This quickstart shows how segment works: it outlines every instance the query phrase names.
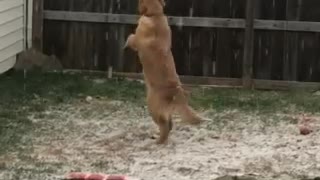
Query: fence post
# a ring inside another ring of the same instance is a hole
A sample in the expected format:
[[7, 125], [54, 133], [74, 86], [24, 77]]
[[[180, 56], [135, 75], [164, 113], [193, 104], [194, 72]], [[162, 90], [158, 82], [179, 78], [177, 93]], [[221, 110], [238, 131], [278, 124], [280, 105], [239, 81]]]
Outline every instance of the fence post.
[[242, 73], [243, 87], [246, 88], [252, 88], [253, 72], [253, 63], [254, 43], [254, 28], [255, 8], [255, 1], [257, 0], [247, 0], [246, 3], [246, 17], [245, 34], [245, 38], [243, 64], [243, 75]]
[[39, 51], [42, 52], [43, 46], [43, 22], [44, 0], [33, 0], [33, 4], [32, 19], [32, 45], [34, 49]]

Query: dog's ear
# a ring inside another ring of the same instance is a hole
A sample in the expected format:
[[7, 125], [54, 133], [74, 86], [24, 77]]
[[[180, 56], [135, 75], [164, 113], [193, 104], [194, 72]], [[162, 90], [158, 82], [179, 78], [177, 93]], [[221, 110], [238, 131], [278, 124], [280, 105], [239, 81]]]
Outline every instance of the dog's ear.
[[145, 2], [145, 0], [139, 0], [138, 5], [138, 10], [140, 14], [144, 14], [147, 13], [147, 8]]
[[163, 8], [165, 4], [165, 1], [163, 0], [139, 0], [139, 4], [138, 6], [139, 12], [140, 14], [149, 16], [158, 15], [163, 13]]

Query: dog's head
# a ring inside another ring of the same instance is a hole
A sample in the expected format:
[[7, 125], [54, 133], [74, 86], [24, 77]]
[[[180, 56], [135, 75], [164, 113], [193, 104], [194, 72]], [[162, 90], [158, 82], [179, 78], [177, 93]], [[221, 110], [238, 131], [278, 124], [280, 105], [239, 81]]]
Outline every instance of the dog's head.
[[139, 12], [141, 15], [150, 16], [159, 15], [163, 14], [163, 9], [165, 5], [165, 1], [163, 0], [139, 0], [139, 9], [138, 7]]

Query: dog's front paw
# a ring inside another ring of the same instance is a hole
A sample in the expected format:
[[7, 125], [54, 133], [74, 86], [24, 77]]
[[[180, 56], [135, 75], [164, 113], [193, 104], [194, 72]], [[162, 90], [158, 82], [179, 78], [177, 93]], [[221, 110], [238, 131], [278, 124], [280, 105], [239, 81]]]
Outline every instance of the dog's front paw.
[[130, 48], [136, 51], [137, 49], [135, 43], [136, 45], [135, 40], [136, 42], [135, 38], [135, 35], [134, 34], [130, 34], [128, 37], [126, 42], [123, 48], [123, 49]]

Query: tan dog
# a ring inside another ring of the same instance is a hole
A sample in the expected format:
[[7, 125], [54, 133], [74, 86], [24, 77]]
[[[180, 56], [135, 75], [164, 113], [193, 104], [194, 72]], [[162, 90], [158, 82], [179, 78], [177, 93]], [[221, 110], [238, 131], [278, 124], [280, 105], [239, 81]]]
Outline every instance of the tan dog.
[[171, 50], [171, 30], [166, 17], [163, 12], [164, 2], [163, 0], [139, 0], [139, 11], [142, 15], [138, 22], [138, 25], [134, 34], [129, 35], [125, 47], [129, 47], [138, 52], [140, 61], [143, 67], [143, 71], [147, 89], [147, 103], [149, 111], [155, 123], [159, 126], [160, 136], [156, 143], [162, 144], [167, 141], [169, 134], [172, 129], [172, 113], [177, 112], [182, 116], [182, 120], [192, 124], [197, 124], [201, 122], [202, 118], [198, 116], [188, 104], [188, 99], [177, 74], [173, 56]]
[[125, 47], [129, 46], [132, 49], [139, 52], [142, 49], [152, 49], [156, 50], [165, 51], [162, 53], [165, 53], [171, 49], [171, 30], [168, 24], [167, 18], [163, 12], [163, 8], [165, 4], [164, 0], [139, 0], [139, 13], [142, 15], [138, 21], [138, 25], [134, 34], [129, 35]]

